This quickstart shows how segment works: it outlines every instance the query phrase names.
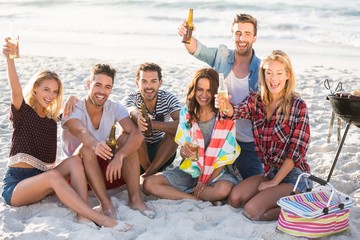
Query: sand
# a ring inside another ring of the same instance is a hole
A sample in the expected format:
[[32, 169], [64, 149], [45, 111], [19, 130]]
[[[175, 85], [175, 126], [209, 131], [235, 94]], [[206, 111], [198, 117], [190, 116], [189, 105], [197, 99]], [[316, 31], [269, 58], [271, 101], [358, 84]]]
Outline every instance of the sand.
[[[128, 196], [125, 187], [108, 191], [117, 212], [118, 218], [135, 224], [134, 230], [123, 234], [115, 234], [108, 230], [97, 230], [75, 222], [75, 213], [63, 205], [55, 196], [51, 196], [36, 204], [17, 208], [6, 205], [3, 199], [0, 200], [0, 239], [107, 239], [268, 239], [299, 239], [276, 231], [276, 221], [266, 222], [253, 222], [244, 217], [241, 208], [235, 209], [226, 204], [222, 206], [214, 206], [208, 202], [185, 200], [174, 201], [156, 199], [152, 197], [143, 196], [148, 206], [156, 211], [156, 219], [149, 219], [127, 206]], [[17, 60], [18, 73], [23, 85], [38, 68], [48, 68], [58, 72], [64, 82], [65, 90], [65, 98], [70, 95], [83, 96], [86, 92], [84, 80], [93, 65], [97, 63], [109, 63], [118, 70], [112, 98], [123, 102], [124, 96], [135, 88], [135, 67], [143, 61], [154, 61], [162, 66], [164, 79], [163, 89], [173, 92], [184, 105], [185, 88], [193, 72], [204, 65], [187, 54], [180, 44], [176, 49], [153, 49], [137, 48], [136, 52], [128, 48], [115, 49], [112, 53], [110, 48], [89, 52], [90, 47], [82, 48], [79, 44], [50, 45], [43, 46], [25, 43], [21, 58]], [[360, 75], [359, 69], [354, 60], [360, 54], [346, 55], [348, 50], [329, 53], [326, 47], [316, 48], [309, 46], [301, 46], [307, 50], [302, 51], [290, 43], [281, 44], [277, 43], [274, 48], [284, 47], [294, 61], [298, 82], [298, 90], [308, 105], [311, 127], [311, 143], [308, 152], [308, 161], [313, 174], [326, 180], [334, 159], [338, 144], [336, 137], [336, 124], [329, 144], [327, 140], [331, 111], [330, 103], [325, 98], [330, 92], [323, 87], [324, 80], [329, 77], [332, 91], [341, 80], [345, 90], [360, 89], [359, 79]], [[353, 198], [354, 204], [350, 211], [350, 230], [326, 239], [360, 239], [360, 161], [360, 142], [360, 129], [352, 124], [330, 182], [339, 190]], [[0, 176], [4, 175], [11, 139], [12, 128], [9, 121], [10, 91], [6, 80], [5, 61], [2, 57], [0, 72], [0, 156]], [[259, 45], [258, 56], [265, 56], [270, 50], [269, 45]], [[97, 206], [97, 200], [91, 192], [89, 200], [91, 206]], [[59, 138], [58, 162], [63, 158]], [[342, 133], [347, 125], [342, 121]]]

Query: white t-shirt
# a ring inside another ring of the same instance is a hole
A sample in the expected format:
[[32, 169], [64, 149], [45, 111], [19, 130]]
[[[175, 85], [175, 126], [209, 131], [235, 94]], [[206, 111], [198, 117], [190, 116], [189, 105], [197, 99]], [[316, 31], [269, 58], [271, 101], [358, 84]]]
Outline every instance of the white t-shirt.
[[[248, 75], [244, 78], [238, 78], [234, 75], [233, 71], [231, 71], [225, 80], [228, 88], [229, 93], [232, 97], [230, 101], [235, 104], [241, 103], [244, 99], [249, 93], [249, 81], [248, 79], [249, 75]], [[236, 139], [242, 142], [252, 142], [254, 141], [251, 121], [246, 119], [237, 119], [236, 122]]]
[[106, 101], [103, 107], [103, 114], [98, 129], [95, 129], [91, 121], [91, 119], [86, 109], [85, 100], [79, 100], [76, 105], [74, 112], [66, 118], [63, 118], [61, 122], [62, 128], [62, 148], [64, 153], [68, 156], [72, 156], [77, 148], [82, 143], [78, 138], [71, 134], [64, 124], [69, 120], [75, 118], [80, 120], [87, 126], [88, 130], [92, 133], [96, 140], [101, 141], [106, 141], [110, 133], [112, 126], [124, 118], [129, 117], [127, 109], [120, 103], [109, 100]]

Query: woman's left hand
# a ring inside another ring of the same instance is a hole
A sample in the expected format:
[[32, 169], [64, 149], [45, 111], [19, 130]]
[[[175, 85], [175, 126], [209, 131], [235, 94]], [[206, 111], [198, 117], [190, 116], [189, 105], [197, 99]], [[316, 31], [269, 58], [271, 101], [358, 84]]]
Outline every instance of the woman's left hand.
[[258, 190], [258, 191], [262, 191], [268, 188], [273, 187], [278, 185], [279, 184], [272, 180], [270, 180], [268, 181], [263, 182], [259, 185]]

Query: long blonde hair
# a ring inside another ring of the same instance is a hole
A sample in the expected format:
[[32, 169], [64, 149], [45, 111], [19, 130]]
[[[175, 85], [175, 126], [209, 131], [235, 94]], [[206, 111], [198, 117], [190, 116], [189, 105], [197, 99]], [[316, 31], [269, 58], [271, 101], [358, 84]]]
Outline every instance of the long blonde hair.
[[259, 94], [261, 99], [265, 105], [271, 104], [274, 100], [266, 84], [265, 75], [266, 65], [270, 62], [277, 61], [284, 65], [285, 70], [288, 74], [288, 78], [283, 89], [280, 94], [282, 98], [282, 100], [279, 105], [279, 107], [276, 114], [279, 115], [283, 111], [285, 116], [284, 121], [289, 118], [292, 100], [291, 98], [301, 96], [295, 91], [296, 85], [296, 81], [294, 72], [289, 56], [284, 52], [280, 50], [273, 50], [270, 55], [263, 59], [260, 66], [259, 79], [260, 88], [259, 89]]
[[40, 70], [40, 71], [34, 74], [27, 84], [27, 87], [25, 87], [24, 92], [24, 98], [26, 103], [30, 106], [34, 108], [36, 103], [35, 88], [39, 87], [44, 80], [54, 80], [57, 82], [59, 89], [58, 88], [58, 93], [56, 99], [52, 101], [49, 105], [44, 111], [47, 117], [54, 120], [54, 121], [58, 121], [60, 113], [62, 101], [63, 93], [63, 89], [62, 82], [59, 77], [55, 72], [47, 70]]

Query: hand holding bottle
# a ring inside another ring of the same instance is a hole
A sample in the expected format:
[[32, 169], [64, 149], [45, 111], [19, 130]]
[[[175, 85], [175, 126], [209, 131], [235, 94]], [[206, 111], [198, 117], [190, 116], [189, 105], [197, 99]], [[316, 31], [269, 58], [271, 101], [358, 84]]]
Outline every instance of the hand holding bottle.
[[187, 21], [183, 21], [183, 22], [178, 29], [178, 34], [183, 37], [182, 41], [183, 42], [181, 43], [190, 44], [190, 42], [192, 37], [192, 33], [194, 29], [193, 18], [193, 10], [191, 7], [189, 10], [188, 17]]
[[19, 50], [19, 36], [15, 30], [14, 24], [12, 20], [9, 25], [10, 31], [11, 36], [10, 37], [8, 40], [8, 41], [11, 45], [11, 50], [13, 50], [9, 52], [9, 56], [11, 60], [12, 59], [19, 58], [20, 57]]
[[[228, 101], [231, 99], [231, 95], [228, 95], [227, 98], [219, 95], [220, 94], [215, 94], [215, 104], [215, 108], [219, 109], [221, 115], [224, 116], [231, 117], [234, 113], [234, 109], [230, 102]], [[222, 110], [222, 111], [220, 110], [221, 108]]]
[[191, 158], [192, 161], [198, 161], [199, 159], [198, 153], [200, 146], [198, 140], [197, 141], [196, 131], [194, 127], [192, 127], [191, 132], [191, 140], [189, 144], [188, 145], [191, 152], [192, 153]]
[[144, 103], [141, 105], [141, 109], [143, 120], [143, 121], [146, 125], [146, 128], [141, 129], [140, 126], [139, 122], [138, 120], [138, 125], [141, 131], [142, 130], [144, 132], [144, 136], [147, 137], [152, 137], [153, 135], [153, 130], [150, 117], [149, 117], [147, 113], [145, 104]]
[[111, 157], [111, 161], [114, 157], [116, 152], [117, 142], [115, 134], [116, 132], [116, 125], [113, 125], [106, 143], [111, 149], [112, 156]]
[[219, 85], [217, 94], [219, 99], [224, 100], [220, 102], [219, 103], [219, 110], [222, 114], [227, 112], [228, 111], [227, 104], [229, 98], [228, 95], [228, 90], [224, 77], [223, 73], [219, 73]]

